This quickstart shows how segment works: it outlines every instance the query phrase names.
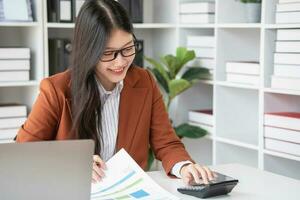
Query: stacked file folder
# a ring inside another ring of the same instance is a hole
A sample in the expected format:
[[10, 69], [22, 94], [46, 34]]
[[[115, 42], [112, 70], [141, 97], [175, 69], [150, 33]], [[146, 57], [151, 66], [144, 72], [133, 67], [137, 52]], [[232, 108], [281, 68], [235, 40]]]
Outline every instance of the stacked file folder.
[[232, 82], [236, 83], [254, 85], [259, 85], [260, 64], [257, 62], [227, 62], [226, 65], [226, 79], [228, 82]]
[[277, 112], [273, 113], [266, 113], [264, 117], [264, 122], [265, 128], [264, 126], [265, 147], [266, 149], [284, 153], [300, 156], [300, 113], [294, 112]]
[[180, 22], [183, 23], [203, 24], [204, 23], [214, 23], [215, 19], [215, 3], [213, 2], [182, 2], [180, 5]]
[[30, 61], [30, 49], [28, 48], [0, 48], [0, 81], [29, 81]]
[[201, 67], [209, 69], [210, 73], [211, 74], [207, 77], [204, 78], [209, 79], [213, 79], [213, 71], [215, 67], [215, 37], [213, 36], [197, 36], [189, 35], [191, 36], [187, 36], [187, 48], [190, 49], [194, 50], [197, 58], [187, 64], [188, 67]]
[[205, 110], [193, 110], [189, 111], [189, 124], [191, 125], [198, 126], [204, 129], [209, 133], [207, 134], [212, 134], [213, 132], [213, 112], [211, 109], [207, 109]]
[[14, 138], [17, 134], [18, 130], [25, 121], [26, 120], [27, 112], [26, 107], [25, 105], [9, 104], [6, 105], [0, 104], [0, 143], [11, 142], [12, 142]]
[[277, 34], [276, 47], [274, 57], [274, 73], [272, 77], [271, 88], [281, 89], [300, 90], [300, 29], [277, 29]]
[[300, 0], [279, 0], [279, 3], [277, 4], [276, 11], [276, 23], [280, 24], [287, 23], [300, 23]]

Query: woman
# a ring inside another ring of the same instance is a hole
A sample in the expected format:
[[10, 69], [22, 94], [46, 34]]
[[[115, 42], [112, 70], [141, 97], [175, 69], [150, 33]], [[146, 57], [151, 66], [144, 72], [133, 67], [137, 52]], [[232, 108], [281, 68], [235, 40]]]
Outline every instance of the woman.
[[157, 159], [161, 160], [167, 174], [181, 178], [187, 183], [199, 182], [202, 177], [205, 183], [213, 179], [213, 174], [208, 168], [194, 163], [175, 134], [171, 126], [161, 95], [153, 77], [145, 70], [132, 65], [133, 60], [137, 50], [137, 46], [133, 31], [133, 27], [125, 10], [118, 2], [111, 0], [88, 0], [82, 7], [76, 22], [73, 42], [72, 61], [70, 70], [45, 79], [41, 82], [39, 95], [27, 120], [18, 132], [16, 142], [46, 140], [85, 139], [93, 139], [96, 143], [93, 170], [93, 182], [100, 181], [105, 174], [105, 162], [121, 148], [125, 149], [144, 170], [147, 166], [148, 149], [150, 145]]

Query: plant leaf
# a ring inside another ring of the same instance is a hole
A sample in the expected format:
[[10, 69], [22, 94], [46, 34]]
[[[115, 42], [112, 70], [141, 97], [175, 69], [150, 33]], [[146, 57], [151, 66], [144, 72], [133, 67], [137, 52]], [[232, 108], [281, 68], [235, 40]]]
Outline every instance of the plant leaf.
[[166, 91], [164, 92], [168, 94], [169, 92], [169, 87], [168, 83], [161, 73], [156, 69], [158, 68], [147, 68], [155, 77], [161, 87], [162, 88]]
[[150, 148], [149, 147], [148, 154], [148, 159], [147, 166], [147, 170], [151, 170], [150, 169], [154, 161], [154, 157], [155, 158], [153, 150]]
[[177, 69], [178, 62], [176, 57], [172, 55], [167, 55], [163, 57], [161, 57], [161, 60], [169, 70], [170, 74], [170, 79], [175, 79], [177, 74], [176, 71], [176, 67]]
[[207, 131], [197, 126], [189, 125], [191, 124], [184, 123], [174, 128], [175, 131], [178, 136], [182, 138], [182, 137], [193, 138], [199, 138], [205, 136], [207, 133]]
[[208, 69], [206, 68], [194, 67], [189, 68], [187, 71], [185, 71], [181, 78], [187, 80], [191, 82], [191, 81], [203, 79], [209, 79], [210, 74]]
[[145, 57], [145, 60], [149, 62], [153, 67], [153, 68], [157, 69], [157, 70], [163, 77], [168, 83], [169, 81], [169, 77], [168, 72], [164, 67], [162, 64], [151, 58]]
[[178, 60], [178, 65], [176, 69], [176, 73], [178, 73], [182, 68], [185, 64], [192, 60], [196, 57], [194, 50], [187, 50], [187, 48], [183, 47], [178, 47], [176, 51], [176, 56]]
[[172, 99], [178, 95], [183, 92], [187, 89], [191, 87], [191, 83], [189, 81], [182, 79], [174, 79], [169, 82], [169, 87], [170, 91], [169, 95], [170, 99]]

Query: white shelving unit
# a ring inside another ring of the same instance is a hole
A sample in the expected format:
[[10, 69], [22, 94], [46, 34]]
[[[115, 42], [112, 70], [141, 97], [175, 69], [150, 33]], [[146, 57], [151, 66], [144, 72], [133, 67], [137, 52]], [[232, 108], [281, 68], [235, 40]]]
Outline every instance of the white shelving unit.
[[0, 82], [0, 103], [18, 103], [27, 105], [30, 112], [33, 103], [38, 93], [38, 85], [40, 81], [44, 78], [44, 61], [43, 24], [43, 13], [42, 9], [43, 5], [43, 2], [39, 0], [33, 0], [34, 22], [0, 22], [0, 46], [9, 47], [27, 47], [31, 49], [30, 56], [31, 56], [30, 63], [30, 81], [6, 82]]
[[[263, 118], [264, 112], [285, 110], [300, 111], [300, 91], [277, 90], [270, 88], [271, 82], [270, 77], [273, 72], [273, 55], [275, 47], [276, 30], [282, 28], [300, 28], [300, 24], [288, 24], [280, 25], [274, 24], [276, 0], [262, 0], [262, 15], [261, 23], [246, 23], [245, 10], [244, 5], [235, 0], [215, 0], [216, 9], [215, 24], [180, 24], [178, 11], [180, 2], [188, 2], [193, 1], [191, 0], [144, 0], [144, 24], [134, 24], [136, 37], [144, 40], [144, 55], [158, 59], [162, 55], [175, 52], [176, 46], [185, 46], [187, 35], [203, 35], [215, 36], [216, 52], [215, 50], [216, 67], [214, 71], [214, 80], [208, 81], [201, 81], [192, 88], [181, 95], [174, 104], [171, 113], [175, 123], [186, 122], [188, 118], [188, 109], [199, 109], [214, 108], [214, 127], [212, 135], [197, 140], [182, 139], [194, 159], [199, 163], [209, 165], [237, 162], [245, 164], [295, 178], [300, 179], [300, 157], [271, 151], [264, 149]], [[36, 16], [34, 23], [0, 23], [0, 46], [26, 46], [31, 48], [32, 54], [31, 81], [27, 82], [0, 83], [0, 102], [14, 102], [26, 104], [30, 109], [38, 92], [38, 85], [41, 79], [48, 76], [49, 72], [48, 39], [54, 37], [63, 37], [72, 38], [74, 23], [47, 23], [47, 13], [46, 0], [33, 0]], [[243, 60], [253, 60], [261, 63], [260, 86], [250, 86], [231, 83], [226, 82], [225, 73], [225, 61], [241, 61]], [[194, 1], [208, 1], [206, 0], [193, 0]]]
[[[214, 35], [216, 42], [216, 50], [215, 54], [216, 62], [216, 67], [214, 71], [214, 80], [207, 82], [203, 81], [182, 95], [177, 102], [177, 108], [176, 117], [177, 123], [188, 120], [187, 111], [193, 109], [202, 109], [213, 108], [214, 112], [214, 133], [208, 138], [198, 139], [198, 143], [187, 139], [183, 140], [194, 157], [196, 161], [207, 165], [214, 164], [220, 164], [236, 162], [245, 164], [280, 174], [299, 179], [300, 157], [272, 151], [264, 149], [263, 116], [265, 112], [283, 111], [300, 111], [300, 92], [291, 90], [279, 90], [271, 88], [271, 75], [273, 72], [273, 55], [275, 48], [276, 30], [283, 28], [300, 28], [300, 24], [274, 24], [275, 12], [275, 7], [279, 0], [263, 0], [262, 5], [262, 10], [261, 23], [246, 23], [245, 12], [243, 5], [234, 0], [216, 0], [216, 22], [212, 24], [191, 25], [181, 24], [178, 25], [179, 37], [179, 45], [185, 45], [186, 35]], [[244, 61], [253, 60], [261, 63], [260, 84], [257, 86], [246, 85], [226, 82], [225, 65], [226, 61]], [[212, 155], [212, 158], [206, 155]]]

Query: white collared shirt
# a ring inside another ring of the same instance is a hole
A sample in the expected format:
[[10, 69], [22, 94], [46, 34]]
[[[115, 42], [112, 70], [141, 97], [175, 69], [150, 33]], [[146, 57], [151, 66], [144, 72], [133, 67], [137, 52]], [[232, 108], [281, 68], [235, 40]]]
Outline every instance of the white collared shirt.
[[116, 86], [112, 91], [108, 91], [104, 89], [104, 88], [98, 80], [97, 81], [100, 94], [101, 106], [101, 131], [102, 137], [101, 150], [100, 155], [103, 160], [106, 161], [114, 155], [116, 150], [116, 143], [118, 131], [119, 115], [119, 110], [120, 94], [123, 88], [123, 81], [119, 82]]

